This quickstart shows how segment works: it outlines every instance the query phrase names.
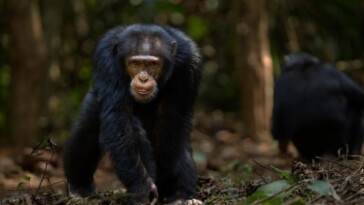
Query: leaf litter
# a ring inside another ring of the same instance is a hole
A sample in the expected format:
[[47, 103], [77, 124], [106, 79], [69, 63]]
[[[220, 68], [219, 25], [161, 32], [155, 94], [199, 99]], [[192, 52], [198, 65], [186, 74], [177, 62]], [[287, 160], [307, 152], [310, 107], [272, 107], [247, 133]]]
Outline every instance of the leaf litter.
[[[264, 204], [268, 205], [283, 204], [364, 204], [364, 160], [362, 156], [356, 156], [344, 157], [334, 160], [318, 158], [312, 162], [291, 161], [289, 158], [280, 156], [272, 143], [259, 143], [248, 138], [240, 139], [239, 135], [240, 123], [230, 115], [218, 112], [212, 116], [202, 116], [200, 121], [198, 117], [195, 123], [197, 128], [192, 134], [192, 146], [195, 151], [194, 158], [200, 174], [199, 181], [198, 198], [203, 200], [205, 204]], [[2, 160], [0, 176], [0, 205], [11, 204], [45, 205], [52, 204], [124, 204], [128, 196], [122, 188], [115, 175], [111, 163], [107, 161], [101, 164], [95, 175], [95, 180], [98, 187], [104, 187], [96, 195], [85, 198], [70, 198], [66, 193], [67, 188], [59, 161], [61, 161], [57, 152], [52, 162], [46, 161], [53, 155], [49, 152], [44, 162], [51, 163], [54, 169], [48, 169], [49, 173], [41, 172], [37, 175], [23, 171], [8, 160]], [[6, 154], [1, 154], [3, 150], [0, 154], [1, 159], [9, 159]], [[37, 164], [33, 161], [22, 166], [24, 167]], [[228, 122], [222, 125], [221, 121]], [[47, 141], [46, 145], [53, 144]], [[40, 146], [39, 151], [44, 148]], [[39, 183], [44, 179], [43, 184]]]
[[[249, 179], [245, 181], [236, 182], [230, 181], [223, 181], [210, 178], [206, 178], [200, 179], [201, 187], [199, 195], [205, 202], [205, 204], [237, 204], [241, 205], [248, 204], [265, 204], [269, 205], [290, 204], [355, 204], [362, 204], [364, 201], [364, 160], [362, 156], [352, 156], [350, 160], [346, 159], [328, 160], [320, 158], [311, 163], [305, 163], [298, 161], [292, 161], [291, 170], [286, 171], [270, 166], [265, 168], [275, 173], [276, 177], [269, 180], [255, 179]], [[228, 194], [223, 190], [230, 190]]]

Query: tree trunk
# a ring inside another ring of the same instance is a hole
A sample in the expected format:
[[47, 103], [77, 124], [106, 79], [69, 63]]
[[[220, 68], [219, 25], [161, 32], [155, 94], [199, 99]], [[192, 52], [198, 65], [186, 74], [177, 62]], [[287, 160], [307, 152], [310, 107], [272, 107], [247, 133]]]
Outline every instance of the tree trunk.
[[[245, 131], [244, 135], [250, 137], [256, 138], [257, 140], [264, 141], [269, 139], [273, 91], [273, 76], [271, 59], [268, 34], [268, 16], [264, 0], [248, 0], [244, 6], [240, 1], [234, 1], [233, 6], [237, 20], [236, 24], [235, 47], [235, 65], [239, 72], [242, 89], [241, 97], [242, 107], [241, 106]], [[246, 7], [245, 11], [242, 10], [242, 6]]]
[[43, 41], [43, 37], [41, 21], [37, 0], [11, 0], [6, 2], [6, 6], [8, 18], [9, 52], [10, 78], [8, 105], [8, 126], [10, 137], [13, 143], [19, 147], [30, 146], [34, 145], [37, 138], [38, 130], [38, 124], [40, 108], [40, 104], [43, 94], [44, 81], [46, 77], [45, 72], [45, 45]]
[[50, 135], [53, 129], [52, 114], [56, 115], [54, 114], [54, 109], [59, 106], [50, 106], [49, 100], [57, 93], [55, 85], [59, 83], [61, 76], [60, 55], [62, 39], [61, 35], [62, 31], [62, 27], [64, 7], [64, 0], [40, 0], [40, 5], [42, 12], [42, 19], [44, 35], [44, 41], [46, 45], [47, 54], [47, 58], [45, 62], [46, 73], [46, 77], [44, 80], [44, 94], [42, 99], [41, 104], [42, 109], [40, 110], [41, 122], [39, 125], [42, 132], [41, 134], [45, 136]]

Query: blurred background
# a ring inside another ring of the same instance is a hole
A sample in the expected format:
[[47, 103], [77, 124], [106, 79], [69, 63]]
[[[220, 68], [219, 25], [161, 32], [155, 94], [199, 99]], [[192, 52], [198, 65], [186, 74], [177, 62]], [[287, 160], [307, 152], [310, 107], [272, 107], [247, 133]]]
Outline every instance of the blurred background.
[[[306, 51], [336, 66], [360, 84], [364, 84], [363, 62], [364, 58], [364, 2], [360, 0], [294, 0], [198, 0], [127, 0], [123, 1], [111, 0], [0, 0], [0, 140], [1, 150], [20, 150], [26, 147], [33, 147], [39, 139], [50, 138], [60, 146], [68, 139], [70, 128], [77, 114], [81, 101], [91, 84], [92, 60], [92, 53], [97, 42], [106, 31], [118, 25], [126, 25], [134, 23], [150, 23], [165, 24], [181, 29], [199, 44], [204, 59], [203, 68], [203, 78], [195, 111], [193, 141], [196, 152], [195, 158], [204, 166], [214, 167], [214, 162], [207, 162], [211, 152], [217, 152], [216, 144], [224, 144], [228, 146], [220, 155], [226, 154], [228, 160], [240, 156], [246, 149], [261, 150], [268, 152], [275, 146], [270, 137], [270, 122], [274, 80], [280, 73], [280, 60], [289, 52]], [[245, 145], [255, 141], [257, 147], [250, 148]], [[238, 150], [231, 150], [232, 144], [240, 146]]]

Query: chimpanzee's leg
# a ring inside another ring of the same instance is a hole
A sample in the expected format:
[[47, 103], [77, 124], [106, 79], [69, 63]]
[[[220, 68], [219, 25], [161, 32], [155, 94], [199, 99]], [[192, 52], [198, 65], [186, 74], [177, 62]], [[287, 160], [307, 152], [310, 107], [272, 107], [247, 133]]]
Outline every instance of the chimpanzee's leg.
[[168, 110], [168, 112], [164, 112], [164, 116], [160, 116], [159, 120], [156, 124], [157, 130], [160, 131], [154, 134], [158, 136], [159, 142], [157, 145], [157, 154], [156, 158], [157, 162], [157, 185], [160, 196], [161, 199], [168, 203], [175, 200], [185, 200], [192, 199], [195, 197], [197, 185], [197, 172], [191, 155], [191, 151], [189, 143], [191, 126], [188, 113], [185, 115], [174, 113], [174, 110]]
[[349, 133], [347, 138], [346, 141], [348, 145], [349, 150], [349, 154], [358, 155], [362, 154], [361, 153], [362, 146], [363, 140], [363, 133], [362, 116], [362, 112], [360, 108], [357, 109], [353, 108], [350, 111], [348, 115], [349, 121]]
[[180, 197], [189, 199], [187, 198], [195, 197], [196, 192], [197, 188], [197, 172], [194, 161], [193, 161], [191, 153], [189, 146], [186, 148], [182, 157], [179, 161], [177, 165], [177, 183], [179, 187], [179, 190], [182, 190], [183, 195]]
[[[195, 166], [191, 156], [190, 151], [185, 150], [185, 153], [179, 157], [174, 159], [167, 157], [163, 157], [158, 166], [158, 170], [157, 185], [158, 189], [161, 194], [161, 198], [164, 202], [169, 203], [178, 200], [187, 200], [192, 199], [196, 196], [197, 182], [197, 175]], [[171, 152], [170, 155], [176, 157], [175, 153]]]
[[99, 133], [99, 113], [100, 111], [99, 104], [91, 90], [85, 97], [78, 119], [71, 132], [71, 137], [67, 143], [64, 150], [64, 169], [70, 188], [71, 193], [83, 196], [88, 196], [92, 194], [94, 190], [93, 175], [96, 169], [101, 156], [101, 150], [100, 150], [98, 137]]

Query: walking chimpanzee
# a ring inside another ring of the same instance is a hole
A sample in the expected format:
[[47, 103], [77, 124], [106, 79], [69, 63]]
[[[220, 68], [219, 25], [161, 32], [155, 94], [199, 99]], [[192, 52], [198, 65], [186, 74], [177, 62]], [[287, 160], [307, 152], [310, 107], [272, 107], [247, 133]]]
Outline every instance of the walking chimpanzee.
[[288, 142], [291, 140], [299, 152], [302, 158], [309, 160], [317, 156], [327, 155], [336, 156], [339, 149], [342, 153], [357, 154], [361, 154], [362, 138], [363, 138], [361, 130], [362, 109], [364, 105], [364, 90], [344, 74], [329, 64], [320, 63], [318, 59], [307, 53], [294, 53], [287, 56], [286, 57], [282, 67], [282, 75], [277, 79], [274, 90], [274, 102], [272, 122], [272, 134], [279, 142], [280, 151], [286, 154]]
[[94, 191], [93, 175], [103, 152], [109, 152], [120, 179], [132, 196], [130, 204], [148, 203], [153, 199], [159, 199], [161, 203], [202, 205], [202, 202], [194, 198], [196, 193], [197, 179], [196, 169], [191, 154], [190, 144], [191, 120], [193, 113], [193, 106], [197, 93], [201, 76], [201, 58], [196, 44], [181, 31], [167, 26], [136, 24], [124, 27], [117, 27], [106, 33], [97, 45], [94, 55], [93, 86], [86, 96], [81, 109], [78, 120], [72, 131], [72, 135], [65, 147], [64, 154], [64, 167], [71, 193], [82, 196], [90, 196]]

